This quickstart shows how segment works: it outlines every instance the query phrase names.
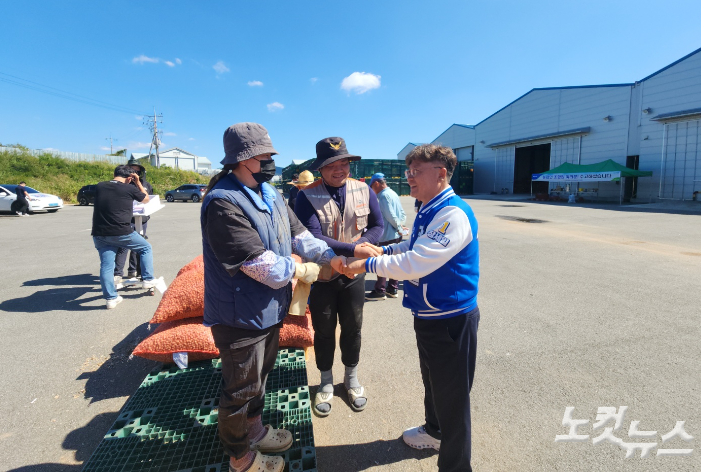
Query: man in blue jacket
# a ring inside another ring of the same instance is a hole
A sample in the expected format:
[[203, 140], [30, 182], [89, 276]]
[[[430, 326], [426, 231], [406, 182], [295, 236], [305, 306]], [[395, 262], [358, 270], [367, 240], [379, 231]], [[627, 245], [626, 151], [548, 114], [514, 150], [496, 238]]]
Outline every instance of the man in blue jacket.
[[456, 158], [451, 148], [428, 144], [416, 147], [406, 156], [406, 173], [412, 196], [422, 201], [422, 206], [415, 219], [410, 240], [394, 245], [378, 248], [380, 256], [348, 262], [347, 276], [369, 271], [380, 276], [405, 280], [403, 305], [412, 311], [425, 395], [425, 424], [405, 431], [402, 439], [410, 446], [417, 449], [432, 448], [439, 451], [439, 471], [471, 471], [471, 421], [469, 396], [474, 376], [478, 325], [480, 318], [477, 301], [479, 269], [478, 225], [470, 206], [454, 193], [449, 183], [456, 165]]

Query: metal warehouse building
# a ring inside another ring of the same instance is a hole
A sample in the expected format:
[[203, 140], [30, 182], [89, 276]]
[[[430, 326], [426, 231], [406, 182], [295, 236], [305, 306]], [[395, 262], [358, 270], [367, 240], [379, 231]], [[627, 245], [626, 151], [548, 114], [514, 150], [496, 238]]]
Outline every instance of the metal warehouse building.
[[[623, 191], [618, 182], [594, 182], [595, 189], [584, 188], [591, 197], [600, 200], [618, 200], [622, 191], [625, 201], [692, 200], [700, 190], [701, 168], [701, 53], [699, 49], [643, 79], [634, 83], [546, 88], [535, 88], [476, 125], [452, 125], [431, 143], [444, 144], [454, 149], [460, 161], [474, 161], [473, 193], [547, 193], [560, 183], [531, 182], [532, 174], [547, 171], [563, 163], [592, 164], [611, 159], [626, 167], [654, 172], [651, 177], [625, 178]], [[402, 159], [411, 143], [397, 155]], [[579, 184], [573, 184], [572, 192], [579, 191]]]

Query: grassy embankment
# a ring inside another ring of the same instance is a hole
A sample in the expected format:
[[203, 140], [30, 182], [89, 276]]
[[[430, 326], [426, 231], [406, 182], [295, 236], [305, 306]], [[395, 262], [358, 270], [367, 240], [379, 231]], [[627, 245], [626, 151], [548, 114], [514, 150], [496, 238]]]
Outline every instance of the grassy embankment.
[[[76, 203], [77, 193], [81, 187], [103, 181], [111, 180], [116, 164], [101, 162], [93, 162], [71, 161], [58, 158], [48, 153], [36, 157], [26, 153], [0, 152], [0, 184], [17, 184], [24, 180], [28, 186], [41, 192], [56, 195], [62, 198], [65, 203]], [[155, 193], [164, 197], [165, 191], [173, 189], [183, 184], [198, 183], [208, 183], [210, 178], [194, 172], [178, 170], [164, 166], [157, 168], [146, 162], [142, 162], [146, 169], [147, 179], [153, 186]]]

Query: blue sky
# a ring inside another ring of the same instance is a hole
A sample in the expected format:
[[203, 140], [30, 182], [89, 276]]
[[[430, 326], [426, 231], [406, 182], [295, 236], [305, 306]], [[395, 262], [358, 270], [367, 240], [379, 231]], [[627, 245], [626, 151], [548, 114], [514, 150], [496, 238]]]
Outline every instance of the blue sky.
[[[129, 152], [147, 152], [150, 136], [139, 115], [156, 111], [163, 114], [163, 148], [177, 146], [211, 160], [215, 168], [223, 156], [222, 134], [228, 126], [245, 120], [265, 124], [279, 153], [277, 165], [315, 157], [315, 142], [327, 136], [342, 136], [351, 153], [372, 159], [390, 159], [409, 142], [430, 142], [453, 123], [475, 124], [533, 88], [635, 82], [701, 47], [700, 1], [524, 1], [198, 2], [29, 1], [0, 3], [4, 19], [0, 33], [0, 143], [87, 153], [105, 153], [112, 135], [115, 148], [128, 148]], [[12, 84], [7, 79], [44, 90], [66, 92], [106, 104], [120, 111], [69, 100]]]

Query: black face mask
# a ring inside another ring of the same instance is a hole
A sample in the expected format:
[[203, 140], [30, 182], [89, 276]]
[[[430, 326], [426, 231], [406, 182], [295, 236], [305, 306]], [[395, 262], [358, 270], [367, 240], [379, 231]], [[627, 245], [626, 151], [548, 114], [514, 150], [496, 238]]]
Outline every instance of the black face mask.
[[254, 179], [259, 185], [263, 183], [271, 180], [275, 175], [276, 169], [275, 162], [273, 159], [259, 161], [260, 165], [260, 172], [251, 173]]

